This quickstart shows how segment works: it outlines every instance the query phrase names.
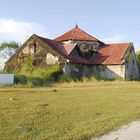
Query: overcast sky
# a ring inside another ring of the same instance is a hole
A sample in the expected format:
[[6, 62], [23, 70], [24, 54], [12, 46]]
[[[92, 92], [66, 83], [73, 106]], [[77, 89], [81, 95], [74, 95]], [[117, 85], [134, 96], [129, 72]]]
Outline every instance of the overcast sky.
[[106, 43], [117, 42], [133, 42], [136, 49], [140, 46], [140, 0], [0, 0], [0, 41], [13, 40], [23, 42], [31, 35], [35, 33], [41, 36], [47, 37], [52, 39], [60, 35], [74, 27], [76, 23], [84, 30], [98, 39], [102, 40]]

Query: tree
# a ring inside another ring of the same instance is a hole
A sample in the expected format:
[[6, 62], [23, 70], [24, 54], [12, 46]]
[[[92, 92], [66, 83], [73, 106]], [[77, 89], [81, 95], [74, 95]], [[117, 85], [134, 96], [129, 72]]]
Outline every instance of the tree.
[[5, 59], [9, 59], [16, 51], [20, 46], [20, 44], [14, 41], [11, 41], [7, 42], [2, 42], [0, 45], [0, 56]]

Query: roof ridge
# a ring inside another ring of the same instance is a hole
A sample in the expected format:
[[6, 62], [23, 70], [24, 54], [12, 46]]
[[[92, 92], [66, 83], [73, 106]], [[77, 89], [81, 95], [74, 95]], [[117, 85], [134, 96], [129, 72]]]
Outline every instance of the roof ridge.
[[80, 28], [79, 27], [80, 30], [86, 34], [87, 34], [93, 38], [94, 38], [99, 41], [103, 43], [104, 44], [106, 43], [104, 43], [98, 39], [86, 32]]
[[109, 43], [105, 45], [112, 45], [125, 44], [131, 44], [133, 42], [123, 42], [125, 43], [121, 42], [119, 43]]
[[84, 31], [80, 28], [77, 26], [75, 27], [61, 35], [54, 39], [54, 40], [58, 41], [62, 41], [60, 42], [65, 41], [72, 40], [76, 40], [79, 41], [77, 40], [82, 41], [95, 41], [99, 42], [103, 44], [106, 44], [104, 43], [93, 36]]
[[75, 29], [71, 38], [72, 41], [74, 34], [75, 36], [76, 31], [78, 28], [78, 26], [74, 27], [76, 28], [72, 28]]

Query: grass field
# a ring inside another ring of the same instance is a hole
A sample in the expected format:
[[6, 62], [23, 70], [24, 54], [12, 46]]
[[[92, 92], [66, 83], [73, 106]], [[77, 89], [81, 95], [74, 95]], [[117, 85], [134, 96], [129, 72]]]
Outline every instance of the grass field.
[[[11, 88], [5, 87], [0, 88], [0, 140], [65, 140], [76, 140], [80, 139], [85, 140], [92, 137], [97, 137], [102, 135], [110, 131], [117, 129], [118, 127], [131, 121], [140, 119], [140, 82], [116, 82], [103, 82], [81, 83], [77, 83], [61, 84], [55, 85], [51, 87], [41, 88]], [[8, 100], [13, 97], [13, 100]]]

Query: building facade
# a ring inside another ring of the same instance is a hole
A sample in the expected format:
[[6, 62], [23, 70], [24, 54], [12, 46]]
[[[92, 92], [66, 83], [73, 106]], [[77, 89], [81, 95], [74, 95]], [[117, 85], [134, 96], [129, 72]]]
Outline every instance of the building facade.
[[107, 44], [90, 35], [81, 29], [77, 26], [60, 36], [52, 40], [35, 35], [31, 36], [23, 45], [22, 47], [18, 49], [16, 53], [7, 61], [6, 65], [6, 69], [10, 71], [15, 70], [21, 68], [23, 63], [26, 62], [26, 58], [31, 55], [34, 59], [34, 64], [37, 66], [49, 66], [57, 64], [63, 65], [64, 75], [68, 76], [77, 77], [77, 78], [85, 76], [94, 76], [99, 77], [103, 79], [113, 79], [120, 78], [128, 80], [132, 80], [139, 79], [139, 71], [134, 48], [133, 43], [123, 43]]

